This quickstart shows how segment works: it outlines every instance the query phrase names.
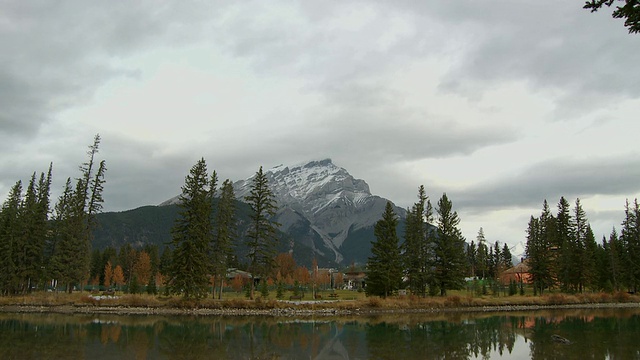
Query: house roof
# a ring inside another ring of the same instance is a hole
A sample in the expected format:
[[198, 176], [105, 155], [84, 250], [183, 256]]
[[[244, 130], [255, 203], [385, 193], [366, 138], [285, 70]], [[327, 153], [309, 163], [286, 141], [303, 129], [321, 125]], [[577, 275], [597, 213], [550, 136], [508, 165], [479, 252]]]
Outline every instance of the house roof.
[[525, 259], [525, 260], [515, 266], [504, 271], [504, 274], [517, 273], [528, 273], [529, 271], [528, 259]]

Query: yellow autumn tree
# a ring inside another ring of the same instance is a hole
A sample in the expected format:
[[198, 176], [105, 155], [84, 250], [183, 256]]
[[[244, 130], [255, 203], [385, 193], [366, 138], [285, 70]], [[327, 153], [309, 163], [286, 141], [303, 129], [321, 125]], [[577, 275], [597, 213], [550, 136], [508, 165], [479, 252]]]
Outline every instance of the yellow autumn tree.
[[151, 260], [149, 254], [145, 251], [140, 251], [137, 256], [137, 258], [134, 264], [133, 271], [133, 276], [137, 278], [139, 284], [144, 284], [144, 285], [148, 284], [151, 274]]
[[113, 276], [113, 270], [112, 265], [110, 261], [109, 260], [105, 266], [104, 273], [104, 286], [108, 288], [111, 284]]
[[117, 265], [113, 273], [113, 283], [119, 288], [125, 283], [125, 279], [123, 270], [121, 266]]

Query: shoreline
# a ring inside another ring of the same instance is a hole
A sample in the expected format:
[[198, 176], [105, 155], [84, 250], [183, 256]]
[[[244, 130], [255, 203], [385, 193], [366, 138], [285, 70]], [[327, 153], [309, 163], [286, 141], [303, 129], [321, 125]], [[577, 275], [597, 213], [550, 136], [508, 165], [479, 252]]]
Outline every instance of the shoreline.
[[164, 316], [254, 316], [289, 317], [325, 316], [360, 316], [395, 314], [417, 314], [456, 313], [509, 312], [566, 309], [591, 309], [640, 308], [640, 303], [636, 302], [627, 303], [590, 303], [547, 305], [496, 305], [449, 307], [441, 308], [437, 307], [409, 308], [370, 308], [366, 307], [351, 309], [343, 309], [324, 305], [318, 309], [301, 307], [294, 304], [290, 307], [261, 309], [235, 308], [231, 307], [213, 308], [180, 308], [110, 305], [22, 305], [18, 304], [6, 305], [0, 305], [0, 313], [83, 314], [131, 316], [135, 315], [148, 316], [153, 315]]

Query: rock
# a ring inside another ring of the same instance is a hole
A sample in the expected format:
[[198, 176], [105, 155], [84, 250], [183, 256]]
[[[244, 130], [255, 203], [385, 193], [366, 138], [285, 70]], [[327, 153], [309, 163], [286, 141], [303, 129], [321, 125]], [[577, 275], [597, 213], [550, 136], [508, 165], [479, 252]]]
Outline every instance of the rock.
[[563, 337], [556, 334], [553, 334], [551, 337], [553, 341], [567, 345], [571, 344], [571, 341]]

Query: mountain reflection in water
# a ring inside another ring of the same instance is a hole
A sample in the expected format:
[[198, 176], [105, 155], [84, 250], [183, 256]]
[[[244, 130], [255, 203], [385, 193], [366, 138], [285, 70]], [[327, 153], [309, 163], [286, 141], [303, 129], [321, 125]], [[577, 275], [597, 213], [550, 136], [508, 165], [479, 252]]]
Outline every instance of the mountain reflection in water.
[[[640, 309], [627, 309], [551, 310], [531, 312], [498, 313], [396, 314], [375, 316], [327, 317], [297, 319], [264, 317], [186, 317], [37, 314], [0, 313], [0, 359], [306, 359], [493, 359], [497, 358], [534, 359], [581, 359], [588, 355], [592, 359], [639, 359]], [[554, 335], [569, 340], [569, 344], [554, 340]]]

